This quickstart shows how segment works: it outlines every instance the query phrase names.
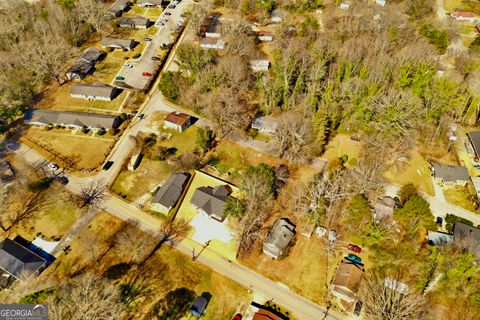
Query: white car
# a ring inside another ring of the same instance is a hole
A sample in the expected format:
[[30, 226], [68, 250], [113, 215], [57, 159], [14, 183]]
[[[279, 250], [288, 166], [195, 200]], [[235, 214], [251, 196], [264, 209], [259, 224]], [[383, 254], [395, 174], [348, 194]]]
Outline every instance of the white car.
[[125, 66], [126, 67], [131, 69], [132, 67], [133, 69], [133, 65], [129, 63], [126, 63]]
[[48, 163], [48, 168], [54, 171], [58, 170], [59, 169], [58, 165], [54, 164], [55, 163], [50, 163], [49, 165]]

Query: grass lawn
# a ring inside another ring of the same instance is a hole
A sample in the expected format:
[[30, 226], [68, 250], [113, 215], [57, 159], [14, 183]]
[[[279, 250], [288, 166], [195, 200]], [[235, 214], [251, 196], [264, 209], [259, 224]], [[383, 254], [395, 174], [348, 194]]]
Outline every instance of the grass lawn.
[[465, 187], [459, 186], [455, 186], [443, 189], [444, 196], [446, 200], [452, 204], [456, 205], [470, 211], [480, 213], [480, 210], [476, 207], [475, 203], [476, 199], [472, 195], [469, 190], [469, 187], [473, 189], [473, 185], [469, 184]]
[[73, 83], [68, 83], [61, 86], [55, 86], [50, 88], [44, 99], [39, 103], [39, 107], [47, 109], [61, 110], [85, 112], [89, 111], [94, 112], [98, 112], [98, 110], [90, 110], [93, 109], [99, 109], [107, 111], [117, 111], [125, 98], [127, 94], [125, 90], [112, 101], [101, 101], [95, 100], [91, 101], [83, 99], [73, 98], [70, 95], [70, 91]]
[[[130, 314], [132, 319], [146, 319], [146, 314], [155, 303], [169, 292], [179, 288], [186, 288], [192, 291], [197, 295], [207, 292], [212, 296], [203, 319], [230, 319], [241, 307], [245, 308], [251, 302], [251, 296], [246, 289], [197, 262], [193, 262], [189, 256], [185, 256], [168, 246], [164, 246], [142, 266], [126, 264], [126, 269], [115, 278], [111, 280], [118, 284], [134, 279], [149, 289], [151, 293], [141, 297], [134, 303]], [[123, 256], [119, 247], [112, 241], [123, 225], [122, 221], [104, 212], [100, 212], [88, 226], [81, 230], [72, 241], [70, 252], [56, 260], [54, 264], [41, 275], [59, 278], [70, 277], [74, 274], [93, 271], [97, 274], [106, 276], [108, 268], [129, 262]], [[95, 252], [102, 256], [96, 263], [92, 258]], [[146, 248], [147, 252], [151, 248]]]
[[362, 143], [354, 140], [350, 139], [350, 135], [342, 134], [337, 134], [328, 144], [324, 153], [322, 157], [331, 160], [339, 158], [343, 155], [348, 155], [348, 160], [347, 164], [354, 164], [358, 158], [362, 148]]
[[404, 185], [410, 183], [416, 185], [418, 189], [431, 195], [434, 195], [434, 191], [433, 186], [431, 179], [429, 165], [427, 161], [419, 154], [417, 150], [413, 150], [409, 156], [407, 160], [398, 167], [393, 167], [384, 173], [384, 177], [389, 181], [397, 184]]
[[[114, 144], [113, 139], [101, 138], [94, 138], [89, 135], [79, 134], [71, 134], [70, 131], [62, 129], [55, 129], [48, 131], [43, 129], [31, 128], [21, 139], [21, 141], [32, 147], [47, 158], [56, 161], [61, 166], [65, 158], [77, 160], [76, 169], [79, 170], [83, 169], [90, 170], [95, 169], [101, 165], [110, 151]], [[53, 152], [58, 153], [59, 156], [54, 155]], [[51, 148], [51, 151], [46, 150]]]
[[167, 179], [170, 174], [174, 171], [173, 167], [168, 164], [164, 161], [157, 161], [146, 159], [144, 156], [138, 168], [134, 171], [123, 170], [116, 179], [112, 187], [112, 191], [127, 199], [127, 200], [134, 201], [140, 197], [153, 190], [157, 186]]
[[[216, 186], [228, 184], [227, 182], [218, 179], [212, 176], [199, 171], [196, 171], [190, 186], [177, 213], [176, 218], [181, 218], [191, 221], [197, 214], [196, 210], [191, 206], [190, 201], [196, 189], [202, 186], [216, 187]], [[218, 240], [212, 240], [209, 246], [210, 249], [227, 257], [233, 261], [236, 255], [238, 244], [235, 238], [231, 238], [233, 239], [227, 243], [222, 242]], [[238, 196], [239, 189], [229, 183], [233, 190], [232, 196], [234, 197]], [[192, 228], [188, 238], [193, 238], [196, 231]]]
[[446, 12], [450, 13], [458, 9], [466, 9], [465, 4], [464, 6], [463, 0], [443, 0], [443, 5]]
[[[262, 253], [260, 242], [256, 245], [249, 256], [239, 261], [246, 266], [258, 272], [274, 281], [280, 282], [286, 285], [295, 292], [319, 304], [324, 304], [325, 286], [326, 255], [323, 242], [317, 237], [313, 235], [310, 240], [298, 234], [294, 244], [289, 250], [289, 255], [283, 259], [279, 260], [275, 260]], [[334, 277], [336, 268], [342, 256], [339, 252], [336, 257], [330, 257], [328, 277], [329, 281]]]

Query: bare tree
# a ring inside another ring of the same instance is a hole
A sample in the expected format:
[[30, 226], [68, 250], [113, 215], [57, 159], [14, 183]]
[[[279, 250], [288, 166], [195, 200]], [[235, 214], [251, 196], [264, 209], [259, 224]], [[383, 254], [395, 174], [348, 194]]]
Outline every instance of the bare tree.
[[125, 308], [120, 301], [120, 293], [115, 284], [104, 279], [90, 274], [86, 274], [60, 287], [54, 299], [49, 302], [49, 314], [54, 320], [73, 319], [71, 320], [94, 319], [114, 320], [121, 318], [121, 315]]
[[94, 206], [103, 201], [107, 197], [108, 188], [106, 184], [100, 181], [95, 181], [91, 183], [86, 187], [82, 188], [78, 197], [78, 205], [81, 209], [87, 206]]
[[138, 223], [135, 221], [127, 221], [125, 226], [120, 232], [116, 234], [115, 243], [119, 248], [120, 254], [127, 258], [131, 261], [136, 262], [143, 260], [147, 250], [151, 245], [152, 234], [146, 232], [139, 229]]
[[361, 293], [365, 314], [368, 319], [377, 320], [389, 319], [390, 320], [418, 320], [427, 319], [428, 312], [429, 308], [427, 299], [423, 296], [416, 292], [411, 287], [409, 288], [400, 282], [401, 278], [399, 274], [389, 277], [377, 272], [372, 272], [367, 274], [363, 282]]
[[300, 115], [293, 113], [286, 113], [281, 116], [279, 125], [274, 134], [273, 142], [280, 156], [295, 161], [303, 160], [309, 152], [309, 145], [311, 137], [311, 124], [309, 120], [304, 118]]
[[77, 11], [80, 17], [90, 25], [101, 37], [102, 33], [102, 29], [106, 24], [109, 19], [108, 14], [105, 9], [101, 4], [102, 1], [96, 0], [80, 0], [76, 2]]

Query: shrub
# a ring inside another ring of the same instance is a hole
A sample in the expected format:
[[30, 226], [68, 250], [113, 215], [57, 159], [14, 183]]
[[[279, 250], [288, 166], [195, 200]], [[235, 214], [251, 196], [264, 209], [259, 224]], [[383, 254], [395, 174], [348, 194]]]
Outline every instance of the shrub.
[[97, 134], [101, 136], [106, 134], [106, 132], [107, 132], [105, 128], [100, 128], [102, 129], [98, 130]]
[[140, 58], [141, 55], [142, 54], [138, 53], [136, 54], [131, 58], [136, 59]]
[[445, 218], [445, 226], [448, 232], [452, 232], [453, 231], [453, 227], [456, 221], [457, 222], [461, 222], [468, 225], [473, 226], [473, 222], [469, 220], [463, 218], [452, 214], [447, 214]]
[[82, 129], [82, 133], [87, 134], [90, 130], [88, 127], [84, 126]]
[[448, 47], [448, 43], [449, 39], [448, 34], [446, 30], [441, 31], [436, 29], [432, 26], [428, 24], [423, 24], [420, 29], [420, 33], [427, 37], [430, 43], [434, 45], [438, 50], [440, 53], [444, 53]]
[[117, 131], [115, 130], [117, 129], [111, 128], [109, 129], [107, 130], [109, 131], [107, 131], [109, 135], [113, 135], [112, 136], [116, 135]]
[[179, 92], [178, 79], [176, 75], [177, 74], [170, 71], [166, 71], [160, 81], [159, 86], [159, 88], [164, 96], [169, 100], [175, 102], [179, 97]]
[[48, 189], [51, 184], [53, 180], [50, 178], [43, 178], [43, 179], [36, 181], [29, 182], [27, 185], [27, 189], [32, 192], [37, 192], [41, 190]]

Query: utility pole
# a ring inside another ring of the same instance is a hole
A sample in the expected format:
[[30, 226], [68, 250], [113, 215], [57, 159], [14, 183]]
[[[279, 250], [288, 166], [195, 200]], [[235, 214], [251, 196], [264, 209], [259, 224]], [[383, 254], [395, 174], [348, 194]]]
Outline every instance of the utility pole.
[[200, 255], [210, 243], [211, 241], [212, 240], [208, 240], [207, 243], [206, 241], [202, 248], [196, 256], [195, 254], [195, 250], [193, 247], [193, 251], [192, 260], [194, 261], [198, 260], [197, 259]]

